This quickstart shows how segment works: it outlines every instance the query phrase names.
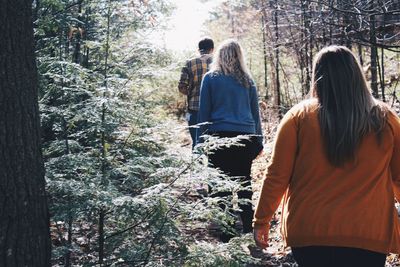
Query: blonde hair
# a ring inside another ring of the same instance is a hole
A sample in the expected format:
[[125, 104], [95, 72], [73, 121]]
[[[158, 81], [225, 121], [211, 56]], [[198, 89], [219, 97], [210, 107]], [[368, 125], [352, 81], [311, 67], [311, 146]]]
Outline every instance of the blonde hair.
[[220, 73], [231, 76], [237, 81], [245, 88], [249, 88], [253, 85], [253, 81], [249, 72], [245, 64], [245, 59], [240, 45], [237, 41], [232, 39], [228, 39], [223, 42], [218, 48], [214, 57], [213, 62], [211, 66], [211, 72], [216, 73]]
[[386, 123], [386, 116], [388, 109], [384, 104], [374, 99], [367, 85], [362, 69], [353, 53], [347, 47], [334, 45], [324, 48], [316, 55], [313, 66], [311, 96], [318, 98], [319, 104], [319, 119], [321, 132], [324, 142], [325, 148], [329, 162], [335, 166], [340, 166], [350, 160], [354, 160], [355, 152], [364, 136], [371, 131], [376, 133], [379, 141], [383, 129]]

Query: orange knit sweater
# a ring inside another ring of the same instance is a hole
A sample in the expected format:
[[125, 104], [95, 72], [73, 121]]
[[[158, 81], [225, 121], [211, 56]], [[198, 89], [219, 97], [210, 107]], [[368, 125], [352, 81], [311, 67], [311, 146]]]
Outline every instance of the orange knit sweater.
[[388, 126], [384, 129], [382, 142], [379, 144], [375, 135], [371, 133], [364, 137], [356, 153], [355, 160], [340, 168], [332, 166], [325, 155], [318, 119], [318, 102], [314, 99], [305, 101], [297, 105], [286, 114], [280, 124], [275, 142], [273, 153], [263, 185], [254, 220], [254, 227], [269, 227], [269, 223], [283, 196], [282, 219], [281, 231], [287, 246], [296, 247], [317, 245], [352, 247], [365, 249], [383, 253], [400, 253], [400, 232], [398, 215], [395, 206], [395, 197], [400, 200], [400, 120], [393, 112], [388, 113]]

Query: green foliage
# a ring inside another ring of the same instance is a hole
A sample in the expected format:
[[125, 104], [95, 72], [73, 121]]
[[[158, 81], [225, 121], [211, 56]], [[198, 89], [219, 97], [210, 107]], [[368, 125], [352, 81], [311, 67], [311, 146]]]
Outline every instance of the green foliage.
[[184, 266], [197, 267], [214, 267], [221, 266], [234, 267], [238, 267], [253, 264], [260, 264], [260, 261], [250, 256], [246, 253], [247, 245], [251, 242], [252, 236], [248, 235], [244, 238], [234, 238], [227, 244], [223, 244], [215, 245], [205, 242], [201, 242], [194, 244], [189, 248], [190, 252], [190, 256], [186, 261]]
[[[117, 266], [197, 266], [196, 262], [202, 261], [201, 257], [215, 253], [216, 263], [243, 262], [246, 257], [237, 246], [228, 252], [219, 251], [210, 244], [210, 249], [198, 244], [192, 232], [199, 228], [204, 229], [212, 218], [221, 224], [233, 219], [232, 214], [219, 210], [216, 198], [199, 197], [194, 190], [198, 185], [212, 184], [216, 189], [239, 188], [238, 184], [227, 179], [217, 171], [207, 167], [206, 157], [201, 154], [194, 156], [183, 153], [171, 145], [178, 145], [174, 131], [182, 132], [170, 117], [166, 108], [171, 102], [177, 101], [176, 81], [178, 68], [171, 56], [140, 37], [149, 27], [162, 26], [162, 22], [171, 10], [168, 1], [147, 1], [107, 0], [93, 1], [48, 0], [35, 2], [34, 8], [36, 13], [35, 30], [40, 87], [40, 102], [42, 129], [43, 153], [45, 159], [47, 187], [49, 193], [54, 265], [79, 265], [88, 266], [102, 262], [106, 265]], [[204, 152], [210, 151], [211, 141], [203, 148]], [[211, 258], [206, 260], [205, 266], [209, 266]], [[101, 245], [105, 248], [99, 253]]]

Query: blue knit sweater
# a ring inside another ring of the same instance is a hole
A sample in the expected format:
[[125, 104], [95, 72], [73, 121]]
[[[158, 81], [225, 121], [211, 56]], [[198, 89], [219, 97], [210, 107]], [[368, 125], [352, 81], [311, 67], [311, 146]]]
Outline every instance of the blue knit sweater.
[[258, 97], [255, 85], [249, 89], [244, 87], [236, 81], [233, 77], [217, 73], [208, 72], [203, 78], [200, 90], [200, 105], [198, 117], [198, 123], [202, 123], [207, 122], [212, 123], [200, 127], [199, 136], [208, 132], [213, 132], [228, 131], [237, 132], [260, 135], [258, 139], [262, 144], [262, 132], [259, 112]]

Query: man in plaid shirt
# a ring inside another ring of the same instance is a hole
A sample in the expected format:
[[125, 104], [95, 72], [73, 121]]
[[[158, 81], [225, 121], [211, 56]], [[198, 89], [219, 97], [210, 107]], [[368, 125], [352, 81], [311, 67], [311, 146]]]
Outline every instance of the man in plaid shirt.
[[[181, 93], [187, 96], [187, 118], [189, 126], [197, 125], [197, 115], [199, 108], [199, 104], [200, 88], [202, 79], [205, 73], [209, 71], [209, 67], [212, 61], [212, 55], [214, 48], [214, 44], [212, 39], [208, 38], [204, 38], [198, 44], [200, 55], [199, 57], [193, 58], [188, 60], [185, 65], [182, 69], [179, 83], [178, 88]], [[196, 145], [197, 133], [197, 128], [190, 127], [189, 129], [192, 140], [192, 148]]]

